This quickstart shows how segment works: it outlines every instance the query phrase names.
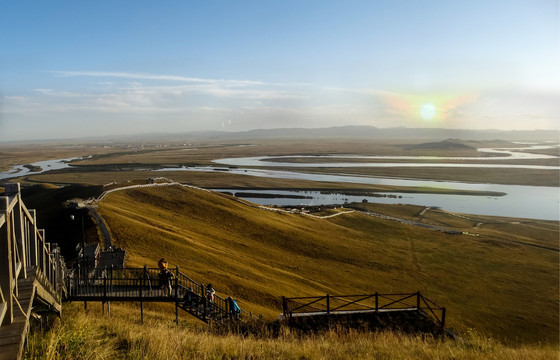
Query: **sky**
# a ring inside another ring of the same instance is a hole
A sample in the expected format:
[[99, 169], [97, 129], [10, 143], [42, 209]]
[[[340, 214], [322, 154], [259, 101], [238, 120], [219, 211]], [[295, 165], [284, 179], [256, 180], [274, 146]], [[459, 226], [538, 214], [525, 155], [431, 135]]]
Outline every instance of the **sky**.
[[298, 127], [312, 128], [351, 125], [459, 128], [468, 129], [560, 129], [560, 0], [380, 1], [301, 1], [213, 1], [102, 1], [0, 0], [0, 141], [73, 138], [157, 132], [175, 133], [206, 130], [222, 131]]

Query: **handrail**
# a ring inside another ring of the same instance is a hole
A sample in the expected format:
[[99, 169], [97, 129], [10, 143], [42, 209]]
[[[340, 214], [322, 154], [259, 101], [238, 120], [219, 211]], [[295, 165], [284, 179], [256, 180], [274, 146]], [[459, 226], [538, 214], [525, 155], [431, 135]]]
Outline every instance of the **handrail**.
[[16, 183], [9, 183], [4, 186], [4, 196], [0, 196], [0, 293], [4, 296], [0, 298], [0, 326], [9, 325], [14, 321], [14, 298], [18, 300], [18, 280], [24, 279], [34, 271], [37, 279], [56, 301], [60, 305], [64, 285], [63, 280], [66, 267], [57, 244], [50, 244], [45, 241], [44, 230], [37, 229], [36, 215], [35, 210], [28, 210], [21, 198], [20, 185]]
[[[214, 312], [218, 312], [220, 317], [243, 321], [258, 319], [252, 313], [242, 309], [240, 313], [235, 316], [230, 308], [228, 301], [219, 295], [214, 293], [214, 301], [209, 305], [213, 310]], [[186, 293], [191, 287], [193, 289], [192, 294], [201, 298], [206, 298], [206, 288], [204, 284], [200, 284], [190, 278], [184, 274], [178, 271], [178, 273], [183, 282], [179, 282], [178, 286], [183, 287]], [[188, 288], [183, 284], [188, 283], [192, 285]]]
[[179, 271], [178, 267], [172, 271], [174, 277], [171, 294], [167, 294], [167, 290], [161, 286], [158, 275], [160, 272], [160, 268], [149, 268], [145, 266], [141, 268], [87, 268], [69, 269], [66, 278], [67, 300], [100, 301], [154, 301], [175, 302], [177, 307], [181, 307], [199, 317], [204, 321], [211, 320], [221, 322], [232, 320], [244, 321], [254, 317], [251, 313], [242, 310], [240, 314], [232, 313], [228, 300], [214, 293], [213, 301], [208, 300], [206, 294], [207, 287], [203, 284], [198, 283]]
[[425, 297], [419, 292], [413, 293], [381, 294], [380, 293], [351, 295], [335, 295], [327, 294], [326, 296], [282, 298], [283, 308], [283, 316], [290, 319], [296, 314], [306, 315], [319, 314], [323, 314], [327, 315], [335, 313], [344, 314], [370, 312], [405, 311], [416, 311], [421, 312], [431, 317], [443, 330], [445, 323], [446, 308], [438, 305], [434, 302]]

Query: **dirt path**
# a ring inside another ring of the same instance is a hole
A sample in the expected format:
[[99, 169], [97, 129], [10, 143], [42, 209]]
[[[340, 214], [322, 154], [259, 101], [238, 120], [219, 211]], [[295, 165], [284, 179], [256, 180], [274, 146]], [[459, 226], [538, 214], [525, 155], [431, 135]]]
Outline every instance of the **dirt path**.
[[92, 205], [86, 205], [85, 208], [87, 208], [91, 215], [94, 217], [103, 237], [104, 249], [107, 250], [111, 247], [112, 247], [111, 235], [109, 230], [105, 222], [101, 216], [97, 211], [96, 207]]

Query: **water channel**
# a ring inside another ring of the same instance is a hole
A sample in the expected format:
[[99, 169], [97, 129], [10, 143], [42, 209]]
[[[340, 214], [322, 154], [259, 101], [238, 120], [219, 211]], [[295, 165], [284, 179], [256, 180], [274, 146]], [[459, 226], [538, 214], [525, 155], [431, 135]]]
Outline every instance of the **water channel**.
[[[214, 162], [228, 167], [175, 167], [158, 169], [157, 171], [226, 171], [230, 173], [252, 176], [314, 181], [411, 187], [438, 188], [506, 193], [504, 196], [483, 196], [393, 192], [364, 195], [328, 194], [317, 192], [266, 190], [244, 190], [243, 193], [251, 193], [259, 195], [244, 194], [243, 198], [259, 204], [270, 204], [290, 206], [331, 204], [343, 204], [349, 202], [360, 202], [365, 199], [369, 202], [386, 203], [401, 203], [439, 207], [447, 211], [487, 215], [553, 220], [560, 221], [560, 188], [554, 187], [507, 185], [407, 179], [349, 175], [342, 172], [327, 174], [316, 174], [294, 171], [285, 171], [265, 169], [243, 168], [243, 166], [290, 167], [330, 167], [339, 168], [369, 166], [405, 166], [486, 167], [508, 167], [523, 168], [529, 171], [536, 168], [556, 171], [560, 170], [560, 166], [548, 166], [505, 164], [481, 164], [477, 161], [495, 160], [559, 158], [554, 156], [525, 153], [503, 149], [478, 149], [501, 154], [493, 157], [464, 157], [460, 158], [440, 157], [386, 157], [382, 156], [370, 157], [344, 156], [347, 158], [359, 158], [432, 161], [470, 160], [478, 162], [457, 164], [437, 162], [375, 163], [359, 163], [335, 161], [331, 163], [307, 163], [279, 162], [283, 157], [264, 157], [236, 158], [215, 160]], [[34, 163], [29, 166], [17, 165], [9, 171], [0, 173], [0, 180], [70, 167], [70, 162], [79, 158], [68, 158]], [[345, 157], [337, 155], [328, 157], [334, 159], [340, 159]], [[311, 156], [308, 160], [327, 157]], [[239, 190], [219, 189], [235, 193]], [[302, 158], [302, 156], [290, 156], [285, 158]], [[40, 167], [41, 170], [33, 171], [33, 167]], [[266, 161], [273, 158], [277, 161]]]

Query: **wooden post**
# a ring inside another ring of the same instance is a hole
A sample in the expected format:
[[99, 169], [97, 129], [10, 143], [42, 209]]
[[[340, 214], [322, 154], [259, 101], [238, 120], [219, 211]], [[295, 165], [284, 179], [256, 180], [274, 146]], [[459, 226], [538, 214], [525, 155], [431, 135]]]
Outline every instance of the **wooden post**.
[[30, 255], [30, 266], [38, 266], [38, 245], [37, 228], [36, 215], [36, 211], [32, 209], [33, 210], [29, 210], [30, 214], [32, 218], [29, 225], [30, 229], [29, 228], [30, 236], [30, 247], [29, 251]]
[[15, 225], [14, 214], [13, 209], [7, 212], [7, 219], [5, 219], [9, 222], [10, 232], [10, 256], [9, 260], [12, 264], [12, 280], [13, 278], [12, 287], [12, 292], [17, 298], [19, 294], [18, 293], [18, 277], [19, 279], [17, 256], [17, 243], [15, 235], [15, 228], [14, 230]]
[[30, 243], [31, 239], [31, 235], [29, 231], [29, 220], [26, 214], [27, 210], [23, 204], [22, 202], [23, 209], [22, 212], [22, 224], [23, 238], [25, 242], [25, 255], [24, 253], [25, 262], [26, 266], [31, 266], [30, 263], [31, 262], [30, 255], [30, 249], [31, 245]]
[[233, 317], [231, 313], [231, 302], [227, 297], [226, 300], [226, 317], [231, 321]]
[[377, 313], [379, 310], [379, 296], [378, 292], [375, 292], [375, 309]]
[[141, 322], [143, 325], [143, 304], [142, 297], [144, 282], [145, 276], [146, 278], [147, 269], [147, 265], [144, 265], [141, 281], [140, 292], [139, 294], [140, 296], [141, 317]]
[[56, 258], [56, 253], [57, 249], [56, 248], [56, 244], [54, 244], [54, 247], [51, 259], [53, 263], [52, 262], [53, 274], [53, 278], [51, 283], [56, 293], [56, 286], [58, 278], [58, 270]]
[[12, 238], [11, 233], [12, 233], [10, 220], [11, 216], [7, 210], [9, 205], [9, 197], [0, 197], [0, 215], [3, 215], [5, 220], [4, 224], [0, 226], [0, 289], [2, 289], [7, 305], [7, 310], [1, 325], [7, 325], [13, 323], [13, 300], [12, 296], [13, 268], [13, 262], [11, 261], [12, 253]]
[[26, 260], [25, 256], [26, 252], [26, 243], [24, 234], [23, 229], [23, 221], [24, 217], [22, 213], [22, 204], [21, 199], [20, 188], [19, 183], [15, 184], [5, 184], [8, 185], [17, 185], [12, 190], [17, 192], [13, 194], [16, 196], [17, 202], [12, 210], [14, 218], [14, 225], [13, 234], [15, 243], [14, 244], [16, 248], [20, 258], [21, 266], [21, 270], [23, 274], [22, 278], [27, 278], [26, 269]]
[[207, 322], [206, 321], [207, 311], [207, 304], [208, 300], [206, 296], [206, 288], [204, 284], [201, 284], [201, 287], [202, 291], [201, 291], [203, 302], [203, 321]]
[[445, 323], [446, 313], [446, 309], [444, 306], [442, 309], [441, 327], [442, 334], [443, 332], [444, 334], [445, 328]]
[[178, 283], [179, 269], [177, 265], [176, 267], [175, 286], [175, 315], [176, 325], [178, 325]]
[[282, 296], [282, 301], [284, 317], [287, 317], [288, 313], [288, 308], [287, 301], [285, 296]]
[[327, 311], [327, 315], [331, 314], [330, 313], [330, 297], [328, 293], [326, 295]]
[[59, 280], [61, 272], [59, 267], [60, 261], [60, 248], [59, 248], [57, 243], [53, 243], [54, 248], [53, 253], [54, 268], [55, 278], [54, 276], [53, 286], [56, 293], [58, 294], [59, 284]]
[[49, 253], [49, 281], [52, 285], [56, 280], [56, 272], [55, 261], [55, 257], [52, 251], [52, 249]]
[[106, 301], [107, 293], [107, 267], [105, 267], [104, 271], [103, 284], [104, 282], [103, 296], [104, 300], [102, 301], [104, 302]]
[[[109, 286], [109, 290], [110, 296], [114, 295], [113, 292], [113, 264], [111, 264], [110, 273]], [[110, 301], [107, 301], [107, 304], [108, 316], [110, 316]]]
[[421, 299], [420, 291], [418, 291], [417, 294], [417, 307], [416, 309], [418, 313], [420, 310], [420, 297]]
[[40, 260], [40, 269], [43, 273], [44, 272], [46, 268], [46, 261], [45, 244], [46, 238], [44, 229], [38, 229], [40, 236], [41, 241], [39, 242]]

